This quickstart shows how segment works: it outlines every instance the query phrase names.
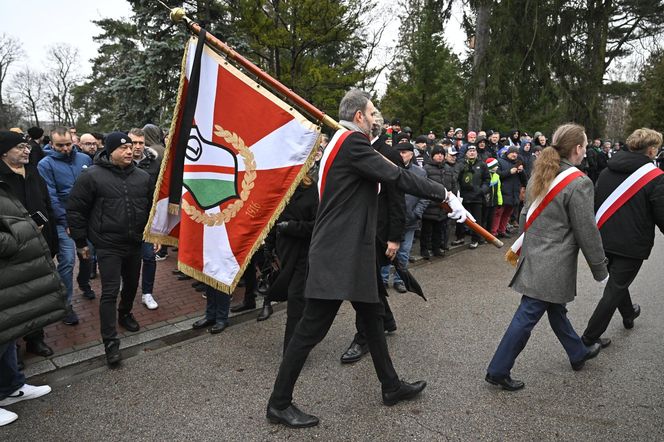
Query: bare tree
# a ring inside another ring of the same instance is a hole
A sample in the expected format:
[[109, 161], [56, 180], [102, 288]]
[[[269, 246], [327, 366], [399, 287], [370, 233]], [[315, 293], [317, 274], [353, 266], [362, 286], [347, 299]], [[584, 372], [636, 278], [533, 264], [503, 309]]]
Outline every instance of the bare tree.
[[64, 125], [71, 125], [75, 124], [72, 106], [72, 89], [81, 79], [80, 75], [76, 69], [77, 65], [77, 60], [79, 53], [78, 49], [70, 45], [61, 43], [50, 47], [47, 57], [50, 63], [51, 68], [47, 73], [46, 82], [49, 92], [49, 102], [51, 106], [51, 112], [53, 119]]
[[4, 104], [3, 99], [2, 88], [8, 72], [10, 65], [20, 58], [23, 54], [22, 44], [19, 40], [4, 33], [0, 35], [0, 107]]
[[29, 66], [25, 66], [22, 70], [16, 73], [13, 78], [13, 82], [11, 85], [11, 89], [15, 96], [18, 97], [20, 103], [28, 114], [33, 115], [35, 126], [40, 126], [38, 112], [43, 108], [43, 99], [46, 88], [46, 78], [44, 74], [31, 70]]

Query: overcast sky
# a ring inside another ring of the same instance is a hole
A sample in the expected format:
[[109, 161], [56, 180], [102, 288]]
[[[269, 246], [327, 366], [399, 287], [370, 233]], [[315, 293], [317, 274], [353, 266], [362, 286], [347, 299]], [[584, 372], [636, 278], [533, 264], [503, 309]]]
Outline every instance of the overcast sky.
[[[93, 39], [101, 30], [91, 21], [103, 18], [121, 18], [131, 16], [131, 8], [127, 0], [0, 0], [0, 32], [17, 38], [21, 41], [26, 54], [23, 62], [38, 66], [46, 63], [47, 48], [54, 43], [67, 43], [77, 48], [80, 54], [80, 72], [86, 76], [90, 71], [90, 60], [96, 56], [98, 44]], [[454, 15], [446, 27], [445, 36], [455, 53], [460, 54], [465, 50], [463, 36], [458, 18]], [[398, 20], [394, 20], [385, 31], [383, 47], [393, 47], [398, 34]], [[378, 0], [382, 7], [393, 13], [394, 0]], [[382, 91], [385, 87], [385, 79], [381, 78], [377, 86]]]

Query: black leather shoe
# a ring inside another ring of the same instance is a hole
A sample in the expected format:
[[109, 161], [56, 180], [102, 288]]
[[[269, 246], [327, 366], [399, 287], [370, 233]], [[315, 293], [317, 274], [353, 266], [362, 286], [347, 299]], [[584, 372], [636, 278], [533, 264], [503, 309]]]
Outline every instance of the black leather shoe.
[[230, 309], [231, 312], [236, 313], [250, 310], [254, 310], [256, 307], [255, 303], [253, 303], [247, 304], [243, 303], [232, 307]]
[[383, 403], [388, 406], [394, 405], [401, 401], [411, 399], [418, 395], [427, 385], [426, 381], [418, 381], [413, 383], [409, 383], [401, 380], [401, 384], [397, 390], [393, 392], [383, 392], [382, 395]]
[[273, 313], [273, 307], [272, 307], [270, 302], [265, 302], [260, 313], [259, 314], [257, 318], [257, 321], [263, 321], [268, 319]]
[[611, 339], [607, 338], [598, 338], [597, 340], [591, 341], [586, 337], [584, 335], [582, 338], [583, 343], [588, 347], [589, 347], [596, 343], [600, 344], [601, 348], [605, 348], [609, 346], [612, 342]]
[[266, 416], [269, 421], [274, 424], [282, 424], [294, 428], [302, 428], [315, 426], [319, 424], [319, 419], [315, 416], [307, 414], [298, 409], [293, 403], [289, 407], [283, 410], [279, 410], [269, 405], [268, 404]]
[[406, 293], [407, 291], [407, 290], [403, 282], [398, 282], [393, 284], [394, 288], [398, 293]]
[[428, 260], [430, 258], [430, 254], [428, 249], [422, 249], [420, 253], [423, 258], [423, 259]]
[[638, 317], [640, 316], [641, 310], [639, 304], [633, 304], [633, 306], [634, 312], [632, 316], [628, 318], [623, 318], [623, 324], [626, 329], [632, 329], [634, 326], [634, 320]]
[[522, 389], [525, 385], [523, 381], [513, 379], [509, 376], [503, 377], [494, 377], [487, 373], [485, 379], [489, 383], [493, 385], [498, 385], [502, 387], [502, 389], [509, 391], [516, 391]]
[[444, 257], [445, 255], [445, 251], [441, 249], [436, 249], [433, 251], [433, 255], [436, 257]]
[[391, 333], [397, 330], [397, 326], [395, 321], [394, 320], [388, 323], [384, 323], [384, 331], [388, 333]]
[[588, 352], [585, 357], [581, 360], [576, 362], [571, 362], [572, 370], [577, 371], [581, 370], [584, 366], [586, 361], [595, 357], [598, 355], [602, 347], [601, 342], [597, 342], [588, 347]]
[[203, 318], [196, 321], [192, 324], [192, 329], [196, 330], [199, 329], [205, 328], [214, 324], [215, 324], [215, 320], [209, 320], [205, 318]]
[[195, 281], [191, 283], [192, 288], [205, 287], [205, 284], [199, 281]]
[[176, 279], [180, 281], [192, 279], [192, 277], [185, 274], [180, 274], [178, 275], [177, 275]]
[[341, 357], [341, 363], [353, 363], [359, 361], [362, 357], [364, 355], [369, 352], [368, 345], [361, 345], [353, 341], [349, 347], [344, 353]]
[[104, 344], [106, 356], [107, 363], [109, 366], [113, 366], [117, 364], [121, 361], [121, 355], [119, 349], [119, 341], [111, 341]]
[[195, 291], [198, 292], [205, 292], [207, 288], [208, 287], [204, 284], [200, 284], [195, 287]]
[[221, 323], [216, 323], [211, 327], [210, 327], [208, 331], [212, 334], [216, 334], [220, 333], [228, 327], [228, 322], [225, 322]]
[[53, 351], [41, 338], [40, 340], [30, 341], [26, 342], [26, 351], [43, 357], [48, 357], [53, 355]]
[[136, 332], [140, 330], [140, 326], [135, 319], [132, 313], [127, 313], [119, 316], [118, 321], [119, 325], [131, 332]]

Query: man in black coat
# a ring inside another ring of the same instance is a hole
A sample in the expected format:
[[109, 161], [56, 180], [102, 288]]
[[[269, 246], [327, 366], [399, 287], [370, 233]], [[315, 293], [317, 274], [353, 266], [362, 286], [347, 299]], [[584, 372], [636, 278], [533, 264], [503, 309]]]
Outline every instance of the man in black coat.
[[[385, 331], [394, 332], [397, 328], [396, 321], [387, 300], [387, 282], [382, 280], [381, 267], [389, 265], [389, 261], [382, 252], [387, 246], [387, 253], [397, 253], [403, 236], [405, 223], [405, 202], [404, 193], [392, 183], [383, 183], [378, 196], [378, 210], [376, 235], [377, 257], [377, 276], [379, 280], [378, 287], [379, 297], [385, 312], [383, 319]], [[341, 357], [341, 363], [353, 363], [359, 361], [369, 350], [363, 324], [360, 317], [356, 313], [356, 333], [350, 345]], [[401, 156], [393, 146], [386, 143], [384, 136], [379, 136], [381, 124], [374, 124], [372, 131], [373, 138], [371, 142], [373, 148], [397, 166], [403, 166]], [[395, 136], [396, 143], [405, 142], [410, 144], [407, 133], [402, 133]]]
[[[32, 149], [31, 145], [20, 135], [10, 132], [4, 132], [6, 141], [0, 151], [0, 179], [9, 186], [10, 191], [27, 210], [29, 214], [36, 214], [37, 219], [43, 221], [38, 225], [53, 257], [58, 250], [58, 239], [55, 224], [50, 221], [55, 219], [52, 211], [47, 186], [34, 165], [29, 163], [30, 154]], [[51, 356], [54, 352], [44, 341], [44, 330], [40, 328], [25, 336], [26, 350], [31, 353], [45, 357]], [[39, 218], [40, 213], [45, 218]]]
[[[112, 366], [120, 361], [119, 342], [115, 325], [117, 308], [117, 322], [129, 331], [138, 331], [140, 327], [131, 313], [139, 279], [143, 231], [147, 222], [154, 189], [149, 174], [134, 165], [132, 143], [128, 135], [121, 132], [113, 132], [107, 136], [105, 148], [96, 158], [94, 166], [87, 169], [76, 181], [68, 200], [67, 218], [72, 238], [76, 242], [77, 251], [87, 260], [90, 252], [87, 246], [88, 238], [96, 249], [102, 288], [100, 303], [100, 317], [101, 333], [106, 353], [107, 363]], [[119, 306], [115, 305], [122, 281]]]
[[609, 279], [604, 290], [603, 296], [592, 315], [582, 337], [587, 346], [599, 341], [605, 347], [611, 340], [600, 338], [607, 328], [616, 309], [620, 311], [625, 329], [631, 329], [634, 325], [634, 321], [640, 314], [640, 305], [632, 303], [629, 287], [637, 275], [644, 260], [648, 258], [654, 243], [655, 226], [664, 232], [664, 174], [656, 174], [657, 169], [652, 163], [662, 142], [662, 134], [651, 129], [637, 129], [627, 140], [628, 152], [620, 151], [615, 153], [608, 162], [607, 168], [603, 170], [598, 179], [595, 191], [595, 208], [597, 212], [616, 189], [638, 170], [643, 167], [654, 169], [653, 178], [613, 213], [600, 227], [603, 245], [608, 261]]
[[[403, 400], [413, 398], [425, 388], [426, 383], [422, 381], [411, 384], [400, 380], [392, 364], [385, 339], [383, 320], [384, 309], [378, 294], [378, 280], [376, 276], [376, 236], [377, 194], [381, 183], [394, 183], [403, 191], [436, 201], [447, 201], [453, 209], [453, 216], [465, 221], [465, 210], [458, 200], [441, 185], [396, 166], [372, 148], [369, 139], [377, 111], [366, 93], [358, 90], [351, 90], [341, 100], [339, 113], [343, 129], [338, 130], [324, 154], [318, 185], [320, 200], [309, 253], [309, 268], [305, 290], [306, 303], [302, 318], [298, 323], [284, 355], [267, 408], [267, 417], [271, 422], [284, 424], [291, 427], [305, 427], [318, 425], [319, 419], [299, 410], [292, 402], [293, 389], [309, 353], [325, 336], [332, 324], [342, 301], [350, 301], [363, 322], [375, 369], [382, 386], [383, 404], [393, 405]], [[393, 259], [397, 251], [387, 250], [388, 258]]]

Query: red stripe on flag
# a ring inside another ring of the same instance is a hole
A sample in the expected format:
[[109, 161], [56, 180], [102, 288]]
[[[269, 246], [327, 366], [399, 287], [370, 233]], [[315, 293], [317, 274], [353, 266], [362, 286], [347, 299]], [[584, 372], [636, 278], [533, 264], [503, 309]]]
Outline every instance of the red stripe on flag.
[[597, 223], [597, 227], [601, 228], [604, 223], [623, 205], [633, 196], [654, 178], [662, 174], [660, 169], [656, 168], [646, 174], [638, 180], [625, 191], [606, 211], [602, 216]]
[[[190, 267], [199, 271], [203, 271], [204, 259], [203, 247], [204, 233], [204, 225], [193, 221], [183, 210], [180, 223], [180, 233], [178, 247], [178, 261]], [[183, 195], [183, 199], [193, 206], [199, 208], [190, 193], [188, 192]]]
[[524, 228], [524, 233], [544, 209], [557, 195], [565, 186], [575, 179], [584, 175], [582, 172], [578, 171], [573, 173], [572, 173], [559, 182], [554, 188], [549, 191], [538, 207], [528, 219]]
[[330, 168], [336, 157], [342, 144], [349, 135], [353, 133], [353, 131], [347, 131], [341, 135], [334, 146], [332, 151], [327, 159], [323, 172], [320, 179], [320, 193], [319, 200], [322, 200], [326, 183], [326, 178]]
[[202, 172], [219, 173], [235, 175], [235, 168], [233, 167], [224, 166], [204, 165], [199, 165], [187, 164], [183, 167], [185, 172]]

